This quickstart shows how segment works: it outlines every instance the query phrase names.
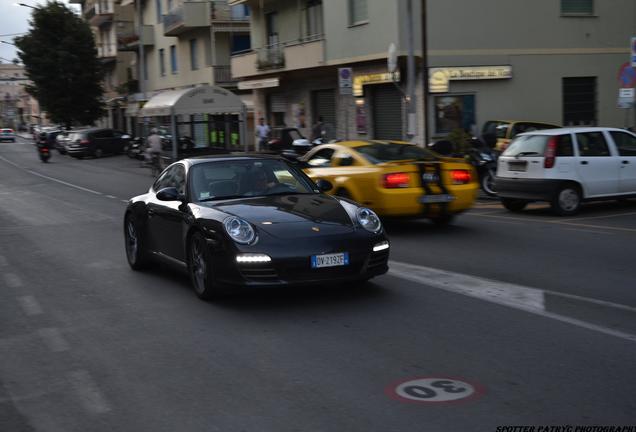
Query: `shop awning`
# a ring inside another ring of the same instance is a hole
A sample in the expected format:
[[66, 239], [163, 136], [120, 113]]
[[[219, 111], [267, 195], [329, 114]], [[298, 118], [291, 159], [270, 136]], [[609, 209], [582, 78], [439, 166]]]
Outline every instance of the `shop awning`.
[[173, 115], [212, 114], [237, 114], [242, 113], [245, 108], [243, 103], [239, 97], [233, 93], [221, 87], [215, 86], [201, 86], [198, 87], [176, 90], [165, 91], [152, 97], [138, 113], [138, 117], [168, 116]]

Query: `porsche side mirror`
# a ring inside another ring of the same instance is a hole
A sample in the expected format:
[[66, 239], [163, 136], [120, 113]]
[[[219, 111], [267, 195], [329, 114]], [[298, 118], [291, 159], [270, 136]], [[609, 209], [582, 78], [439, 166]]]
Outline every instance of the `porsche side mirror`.
[[329, 191], [333, 189], [333, 185], [329, 181], [322, 179], [316, 180], [316, 184], [321, 192], [325, 192]]
[[175, 187], [169, 187], [162, 189], [158, 192], [156, 196], [158, 200], [163, 201], [184, 201], [184, 196], [179, 193]]

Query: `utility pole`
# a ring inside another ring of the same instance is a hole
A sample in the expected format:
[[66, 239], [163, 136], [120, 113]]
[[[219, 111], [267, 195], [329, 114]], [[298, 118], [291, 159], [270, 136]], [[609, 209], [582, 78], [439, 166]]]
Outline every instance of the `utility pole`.
[[[145, 62], [145, 50], [143, 36], [143, 19], [142, 0], [136, 0], [136, 4], [138, 21], [138, 42], [139, 44], [138, 49], [139, 75], [138, 80], [139, 86], [139, 90], [142, 95], [142, 100], [146, 102], [146, 88], [145, 77], [146, 73]], [[146, 123], [144, 122], [142, 127], [141, 136], [147, 136]], [[140, 124], [137, 121], [137, 126]]]
[[427, 0], [421, 0], [421, 32], [422, 36], [421, 51], [421, 67], [423, 83], [422, 106], [424, 132], [422, 137], [424, 146], [428, 143], [430, 136], [429, 130], [428, 109], [429, 82], [428, 63], [427, 25]]

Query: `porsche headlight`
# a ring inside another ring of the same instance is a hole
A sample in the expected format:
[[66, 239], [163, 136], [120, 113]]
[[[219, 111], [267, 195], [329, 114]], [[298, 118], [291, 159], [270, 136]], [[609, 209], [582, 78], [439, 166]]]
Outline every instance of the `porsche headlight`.
[[225, 229], [228, 234], [232, 239], [238, 243], [243, 244], [249, 244], [253, 242], [256, 236], [255, 232], [251, 225], [244, 220], [237, 217], [232, 216], [225, 219], [224, 224]]
[[356, 212], [357, 219], [359, 224], [366, 230], [373, 233], [379, 233], [382, 229], [382, 225], [380, 219], [375, 212], [367, 208], [358, 208]]

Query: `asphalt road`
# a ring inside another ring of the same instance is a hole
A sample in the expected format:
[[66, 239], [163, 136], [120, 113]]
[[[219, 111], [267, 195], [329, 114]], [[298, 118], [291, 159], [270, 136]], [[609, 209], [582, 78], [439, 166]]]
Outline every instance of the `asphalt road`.
[[526, 212], [511, 215], [494, 200], [480, 200], [475, 209], [457, 219], [451, 227], [439, 228], [426, 221], [393, 222], [386, 225], [391, 241], [391, 271], [362, 290], [345, 287], [250, 292], [215, 303], [200, 302], [192, 292], [186, 275], [162, 265], [141, 274], [128, 269], [123, 245], [122, 218], [127, 198], [145, 192], [152, 181], [149, 171], [124, 156], [79, 160], [55, 154], [49, 164], [41, 164], [30, 141], [0, 144], [0, 431], [224, 431], [495, 431], [501, 426], [592, 425], [636, 425], [636, 201], [599, 203], [586, 206], [579, 216], [565, 219], [552, 216], [545, 205], [534, 205]]

